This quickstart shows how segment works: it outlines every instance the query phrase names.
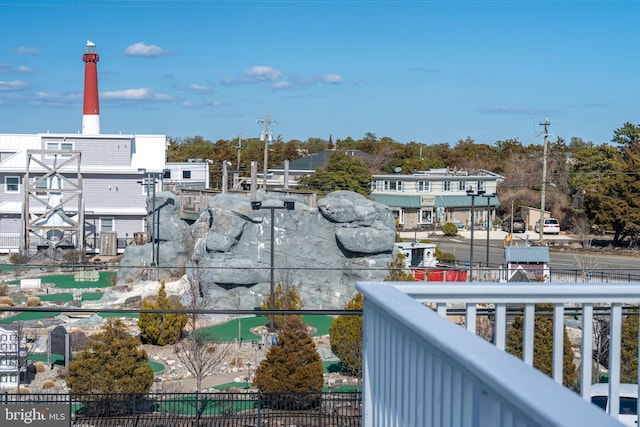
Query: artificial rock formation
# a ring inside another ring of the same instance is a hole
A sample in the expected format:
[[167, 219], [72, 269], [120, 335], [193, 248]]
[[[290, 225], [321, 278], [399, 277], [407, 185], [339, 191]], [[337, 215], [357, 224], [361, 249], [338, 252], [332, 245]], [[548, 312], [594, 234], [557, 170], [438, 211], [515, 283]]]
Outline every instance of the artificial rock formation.
[[[309, 207], [301, 196], [286, 197], [296, 203], [293, 210], [282, 209], [284, 199], [258, 192], [258, 200], [263, 204], [261, 209], [253, 210], [248, 195], [220, 194], [212, 197], [197, 221], [190, 226], [179, 219], [177, 209], [162, 210], [160, 226], [160, 266], [170, 266], [164, 273], [185, 265], [191, 283], [197, 283], [212, 308], [251, 309], [260, 305], [270, 291], [271, 267], [271, 230], [274, 230], [274, 282], [296, 286], [304, 301], [306, 309], [340, 308], [355, 295], [355, 282], [359, 280], [382, 280], [387, 274], [387, 268], [392, 259], [395, 237], [395, 222], [390, 209], [385, 205], [371, 201], [356, 193], [338, 190], [317, 201], [317, 207]], [[133, 280], [142, 273], [140, 259], [149, 265], [150, 245], [127, 247], [118, 280], [120, 284]], [[274, 223], [271, 225], [271, 206], [279, 208], [273, 210]], [[165, 192], [160, 197], [169, 197]]]

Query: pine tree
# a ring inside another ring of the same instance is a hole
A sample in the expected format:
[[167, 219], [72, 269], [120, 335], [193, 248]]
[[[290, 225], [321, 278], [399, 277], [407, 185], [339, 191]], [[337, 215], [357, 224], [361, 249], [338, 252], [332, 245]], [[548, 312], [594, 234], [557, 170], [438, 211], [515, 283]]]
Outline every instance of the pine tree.
[[[361, 378], [362, 362], [362, 348], [363, 344], [362, 340], [363, 320], [361, 315], [339, 315], [333, 322], [329, 330], [331, 349], [334, 354], [339, 358], [344, 369], [357, 378]], [[345, 310], [363, 310], [363, 297], [361, 293], [357, 293], [344, 307]]]
[[[273, 310], [299, 310], [304, 307], [304, 303], [295, 286], [288, 284], [288, 280], [284, 279], [285, 285], [280, 282], [278, 282], [274, 290], [274, 299]], [[283, 327], [289, 317], [296, 316], [294, 315], [271, 315], [270, 318], [270, 329], [278, 331]], [[262, 310], [271, 310], [271, 296], [269, 295], [263, 302], [261, 305]]]
[[271, 347], [255, 372], [254, 385], [263, 393], [275, 400], [287, 399], [289, 393], [308, 393], [321, 392], [323, 385], [323, 367], [321, 359], [316, 349], [315, 344], [307, 331], [306, 326], [297, 316], [289, 316], [277, 340], [277, 344]]
[[[547, 375], [551, 376], [553, 366], [552, 362], [553, 346], [553, 317], [549, 315], [537, 314], [534, 321], [534, 353], [533, 366]], [[524, 319], [521, 315], [515, 318], [507, 336], [506, 347], [506, 351], [520, 358], [523, 358], [523, 343]], [[574, 355], [568, 335], [567, 330], [565, 325], [564, 329], [563, 378], [563, 384], [567, 387], [573, 387], [577, 379], [577, 373], [575, 364], [573, 360]], [[536, 311], [541, 310], [550, 310], [553, 306], [546, 304], [536, 305]]]
[[408, 270], [405, 261], [405, 257], [403, 253], [398, 253], [395, 258], [390, 264], [388, 268], [388, 275], [384, 279], [384, 281], [415, 281], [414, 277], [410, 270]]
[[139, 344], [133, 336], [129, 334], [123, 322], [118, 319], [109, 319], [103, 332], [90, 336], [87, 341], [82, 351], [78, 353], [70, 363], [67, 379], [67, 384], [73, 393], [130, 393], [143, 394], [149, 392], [154, 380], [154, 373], [149, 364], [146, 352], [138, 348]]
[[620, 370], [621, 378], [621, 382], [630, 383], [637, 383], [638, 373], [638, 333], [639, 323], [638, 314], [633, 315], [627, 315], [622, 322], [622, 335], [621, 339], [622, 343], [621, 354], [621, 365]]
[[[185, 314], [173, 313], [141, 313], [139, 317], [138, 325], [141, 331], [142, 342], [161, 346], [175, 344], [180, 337], [187, 322], [187, 317]], [[141, 310], [183, 310], [184, 308], [180, 303], [171, 301], [167, 296], [164, 281], [162, 281], [156, 298], [145, 299], [141, 304]]]

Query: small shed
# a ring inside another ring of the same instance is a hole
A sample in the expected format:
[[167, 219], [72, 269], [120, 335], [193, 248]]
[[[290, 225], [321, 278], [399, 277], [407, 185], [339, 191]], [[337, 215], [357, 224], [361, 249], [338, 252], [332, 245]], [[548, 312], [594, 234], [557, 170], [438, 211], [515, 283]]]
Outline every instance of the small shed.
[[507, 265], [506, 277], [503, 277], [501, 281], [512, 282], [532, 281], [543, 282], [549, 282], [550, 271], [549, 266], [550, 261], [549, 248], [545, 246], [508, 246], [505, 250], [505, 257]]
[[420, 268], [435, 267], [437, 264], [437, 260], [435, 254], [437, 245], [436, 244], [416, 242], [396, 242], [395, 245], [396, 250], [405, 256], [405, 264], [410, 268]]

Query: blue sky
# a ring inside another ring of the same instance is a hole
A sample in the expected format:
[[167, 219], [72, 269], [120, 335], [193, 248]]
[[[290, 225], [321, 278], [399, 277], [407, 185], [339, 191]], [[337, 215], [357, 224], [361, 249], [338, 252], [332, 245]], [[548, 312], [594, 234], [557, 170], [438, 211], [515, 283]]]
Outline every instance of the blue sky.
[[595, 143], [610, 142], [614, 130], [626, 122], [640, 124], [640, 58], [638, 54], [640, 1], [413, 0], [379, 1], [208, 0], [144, 1], [0, 0], [0, 133], [77, 132], [81, 127], [84, 68], [82, 57], [87, 39], [96, 43], [100, 59], [98, 66], [102, 133], [166, 134], [177, 138], [199, 135], [211, 140], [258, 136], [264, 127], [256, 121], [270, 114], [274, 138], [292, 139], [361, 137], [368, 132], [402, 142], [451, 143], [469, 137], [482, 144], [515, 137], [525, 144], [541, 143], [542, 122], [549, 117], [551, 139], [578, 137]]

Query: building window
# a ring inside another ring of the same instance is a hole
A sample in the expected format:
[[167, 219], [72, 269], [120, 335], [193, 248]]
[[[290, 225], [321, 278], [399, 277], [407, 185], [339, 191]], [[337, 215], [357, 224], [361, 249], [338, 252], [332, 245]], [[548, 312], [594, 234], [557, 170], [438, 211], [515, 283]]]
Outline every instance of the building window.
[[477, 190], [481, 191], [485, 191], [485, 181], [477, 181]]
[[5, 193], [19, 193], [20, 191], [20, 177], [16, 176], [6, 176], [5, 179]]
[[443, 181], [442, 184], [442, 191], [447, 192], [452, 191], [451, 188], [451, 181]]
[[403, 182], [401, 181], [384, 181], [384, 190], [389, 191], [403, 191]]
[[[48, 141], [46, 144], [46, 150], [55, 151], [73, 151], [73, 143], [64, 141]], [[70, 158], [72, 154], [58, 154], [59, 158]], [[53, 159], [55, 156], [51, 154], [48, 154], [44, 157], [48, 159]]]
[[182, 173], [182, 178], [185, 179], [191, 179], [191, 171], [189, 170], [183, 170]]
[[54, 178], [57, 179], [56, 189], [63, 189], [63, 180], [59, 178], [55, 177], [48, 177], [47, 179], [43, 179], [38, 182], [38, 177], [34, 179], [36, 194], [38, 196], [47, 196], [49, 192], [45, 190], [53, 189], [53, 182]]
[[106, 218], [106, 217], [100, 219], [100, 231], [109, 232], [114, 231], [114, 219], [112, 218]]
[[433, 214], [431, 209], [421, 209], [419, 215], [420, 215], [419, 219], [419, 223], [422, 224], [432, 224], [433, 222]]
[[458, 186], [457, 190], [460, 191], [466, 191], [465, 185], [465, 181], [458, 181]]
[[392, 209], [392, 213], [394, 216], [395, 221], [396, 225], [400, 227], [404, 227], [404, 213], [402, 209]]
[[418, 192], [431, 192], [431, 182], [429, 181], [417, 181], [416, 186]]

